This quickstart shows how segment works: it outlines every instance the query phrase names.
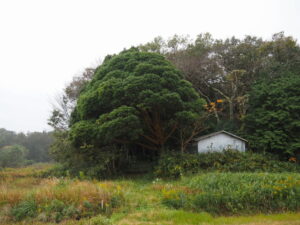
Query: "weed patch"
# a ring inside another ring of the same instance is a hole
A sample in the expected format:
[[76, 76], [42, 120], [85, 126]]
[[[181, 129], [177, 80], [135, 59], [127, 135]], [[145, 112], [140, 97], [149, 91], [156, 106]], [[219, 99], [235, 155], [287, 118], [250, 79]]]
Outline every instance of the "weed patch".
[[185, 178], [180, 184], [185, 185], [193, 189], [199, 190], [199, 192], [194, 194], [190, 194], [178, 191], [174, 188], [167, 191], [162, 190], [163, 199], [162, 201], [166, 206], [176, 208], [184, 208], [199, 212], [208, 212], [214, 214], [223, 215], [263, 213], [272, 213], [290, 211], [298, 211], [300, 208], [300, 175], [288, 173], [273, 174], [265, 173], [208, 173], [206, 174], [198, 175], [191, 178]]

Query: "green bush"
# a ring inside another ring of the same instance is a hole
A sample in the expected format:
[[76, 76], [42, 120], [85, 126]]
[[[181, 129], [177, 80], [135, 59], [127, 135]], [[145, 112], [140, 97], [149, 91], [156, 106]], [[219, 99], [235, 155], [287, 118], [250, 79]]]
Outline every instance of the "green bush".
[[11, 213], [15, 220], [19, 221], [27, 217], [35, 217], [37, 212], [37, 206], [35, 201], [33, 200], [26, 200], [24, 201], [19, 203], [19, 204], [12, 208], [12, 209]]
[[213, 152], [197, 154], [185, 154], [170, 152], [162, 155], [155, 169], [155, 174], [160, 177], [176, 178], [180, 177], [184, 174], [191, 173], [195, 173], [203, 171], [211, 171], [234, 172], [300, 172], [300, 165], [295, 163], [289, 162], [280, 161], [271, 155], [265, 154], [261, 154], [249, 152], [241, 152], [234, 150], [226, 150], [222, 152]]
[[180, 205], [173, 203], [178, 203], [180, 199], [174, 190], [169, 190], [169, 193], [163, 193], [163, 203], [167, 206], [174, 208], [184, 208], [200, 212], [204, 211], [209, 213], [226, 215], [239, 213], [243, 214], [256, 213], [267, 213], [289, 211], [296, 211], [300, 210], [300, 175], [295, 173], [208, 173], [183, 179], [181, 185], [192, 190], [198, 190], [198, 192], [193, 191], [185, 196], [185, 203]]
[[54, 221], [57, 223], [65, 219], [75, 218], [79, 216], [80, 214], [79, 210], [73, 205], [69, 205], [59, 200], [55, 199], [51, 201], [50, 204], [45, 206], [42, 211], [46, 212], [45, 213], [46, 222], [47, 221]]

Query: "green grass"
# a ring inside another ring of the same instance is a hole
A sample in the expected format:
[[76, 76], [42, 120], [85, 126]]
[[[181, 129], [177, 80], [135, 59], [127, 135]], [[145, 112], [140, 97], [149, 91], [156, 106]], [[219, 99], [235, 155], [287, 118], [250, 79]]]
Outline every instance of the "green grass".
[[216, 225], [231, 224], [272, 224], [276, 222], [276, 224], [300, 224], [300, 213], [289, 213], [269, 215], [262, 215], [264, 214], [249, 216], [241, 216], [219, 217], [214, 217], [207, 213], [196, 213], [188, 212], [181, 210], [177, 210], [163, 209], [157, 209], [145, 210], [128, 215], [121, 220], [119, 220], [116, 224], [122, 225], [145, 224], [161, 224], [184, 225], [189, 225], [212, 224]]
[[[300, 213], [289, 213], [270, 215], [265, 215], [245, 216], [217, 217], [215, 218], [205, 213], [195, 213], [187, 212], [179, 210], [159, 209], [152, 209], [150, 210], [145, 210], [125, 215], [119, 216], [121, 214], [117, 214], [110, 219], [110, 224], [117, 225], [144, 225], [148, 224], [155, 225], [247, 225], [300, 225]], [[96, 225], [91, 223], [91, 219], [83, 219], [79, 221], [73, 220], [66, 220], [59, 223], [62, 225]], [[7, 223], [7, 225], [53, 225], [53, 223], [46, 223], [35, 221], [21, 221], [23, 222], [11, 223]]]

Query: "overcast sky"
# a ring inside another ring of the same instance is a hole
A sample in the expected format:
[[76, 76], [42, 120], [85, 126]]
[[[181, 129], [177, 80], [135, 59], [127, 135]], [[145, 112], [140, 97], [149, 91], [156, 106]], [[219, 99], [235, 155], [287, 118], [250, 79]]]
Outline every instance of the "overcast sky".
[[125, 48], [147, 42], [159, 35], [167, 38], [175, 34], [189, 34], [193, 39], [198, 33], [209, 32], [216, 38], [225, 38], [233, 35], [240, 38], [248, 34], [270, 39], [273, 33], [284, 31], [286, 35], [290, 35], [299, 40], [300, 36], [300, 1], [294, 0], [175, 0], [71, 0], [0, 0], [0, 127], [19, 132], [50, 130], [46, 123], [51, 111], [51, 105], [55, 97], [72, 78], [85, 68], [93, 65], [108, 54], [116, 53]]

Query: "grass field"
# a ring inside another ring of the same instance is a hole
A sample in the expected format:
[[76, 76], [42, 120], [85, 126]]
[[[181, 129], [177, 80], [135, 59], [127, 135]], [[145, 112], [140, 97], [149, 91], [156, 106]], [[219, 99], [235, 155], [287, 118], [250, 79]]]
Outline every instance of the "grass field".
[[[48, 224], [83, 225], [136, 225], [141, 224], [163, 225], [214, 224], [218, 225], [225, 224], [274, 225], [293, 225], [300, 224], [300, 213], [298, 209], [298, 202], [300, 186], [300, 179], [299, 174], [261, 174], [249, 173], [243, 174], [219, 173], [201, 174], [175, 181], [166, 181], [158, 179], [134, 178], [135, 179], [126, 178], [109, 181], [83, 180], [64, 178], [41, 178], [35, 175], [52, 167], [50, 164], [38, 164], [20, 169], [7, 169], [0, 171], [0, 224], [6, 224], [27, 225], [31, 224], [44, 225]], [[261, 198], [265, 201], [263, 207], [252, 208], [249, 199], [254, 199], [252, 204], [260, 204]], [[222, 210], [215, 211], [207, 206], [206, 203]], [[206, 200], [203, 196], [213, 199], [214, 205]], [[264, 207], [269, 207], [266, 213], [262, 214]], [[278, 196], [276, 201], [272, 201], [273, 196]], [[235, 203], [233, 200], [230, 196], [235, 196]], [[240, 210], [246, 206], [248, 210]], [[261, 197], [253, 196], [255, 193]], [[238, 205], [240, 207], [228, 207]]]

